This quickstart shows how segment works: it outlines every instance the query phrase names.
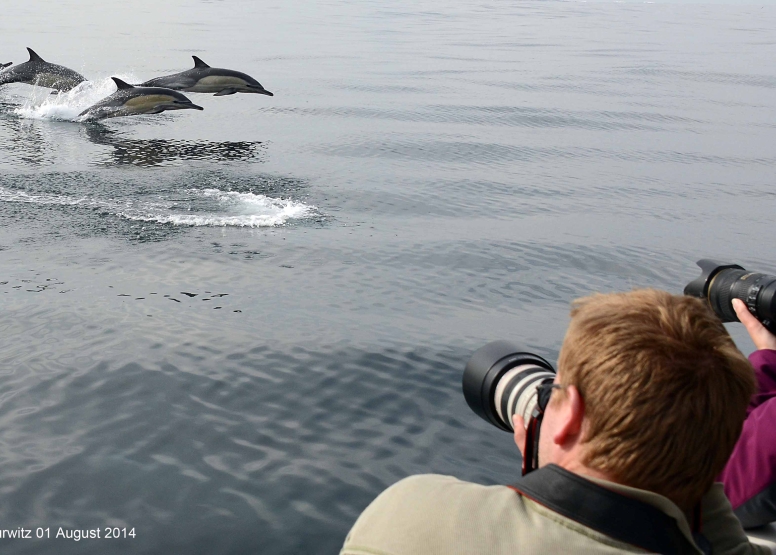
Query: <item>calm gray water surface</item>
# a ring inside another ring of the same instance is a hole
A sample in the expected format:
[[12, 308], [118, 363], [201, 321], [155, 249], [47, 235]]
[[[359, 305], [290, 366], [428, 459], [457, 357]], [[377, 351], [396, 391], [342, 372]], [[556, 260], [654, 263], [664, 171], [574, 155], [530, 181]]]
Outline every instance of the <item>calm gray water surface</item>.
[[[147, 1], [118, 4], [91, 2], [16, 2], [3, 7], [0, 61], [26, 61], [25, 45], [92, 80], [77, 92], [57, 97], [21, 84], [0, 91], [0, 528], [50, 527], [52, 539], [0, 540], [3, 553], [68, 554], [153, 553], [335, 553], [359, 512], [383, 488], [408, 474], [437, 471], [484, 483], [508, 483], [519, 474], [519, 458], [509, 436], [476, 419], [460, 395], [460, 375], [469, 353], [490, 339], [511, 338], [554, 360], [562, 340], [570, 300], [587, 293], [653, 286], [678, 292], [696, 273], [696, 258], [730, 259], [755, 270], [776, 272], [772, 232], [776, 147], [776, 6], [542, 3], [357, 2]], [[110, 91], [112, 74], [136, 82], [191, 67], [190, 55], [252, 74], [276, 97], [188, 95], [206, 110], [119, 119], [86, 126], [69, 120]], [[135, 539], [71, 541], [52, 537], [59, 527], [85, 529], [109, 526], [135, 528]]]

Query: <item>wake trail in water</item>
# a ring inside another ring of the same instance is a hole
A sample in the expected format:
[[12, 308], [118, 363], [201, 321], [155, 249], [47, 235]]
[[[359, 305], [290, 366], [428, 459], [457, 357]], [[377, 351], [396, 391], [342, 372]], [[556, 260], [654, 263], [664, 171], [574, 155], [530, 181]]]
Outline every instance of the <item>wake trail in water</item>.
[[[115, 92], [117, 88], [110, 76], [105, 78], [93, 81], [84, 81], [68, 92], [49, 93], [50, 89], [35, 87], [31, 95], [27, 97], [22, 105], [12, 111], [15, 114], [23, 119], [53, 120], [62, 121], [78, 121], [78, 115], [85, 110], [99, 101]], [[133, 75], [124, 74], [113, 75], [129, 83], [138, 82]], [[41, 97], [44, 93], [45, 95], [41, 103]]]
[[271, 227], [284, 225], [290, 221], [312, 217], [317, 212], [315, 207], [296, 201], [269, 197], [259, 194], [224, 191], [217, 189], [189, 189], [176, 196], [176, 201], [110, 200], [86, 196], [80, 197], [41, 193], [32, 193], [0, 187], [0, 202], [63, 206], [78, 206], [130, 220], [152, 222], [181, 226], [248, 227]]

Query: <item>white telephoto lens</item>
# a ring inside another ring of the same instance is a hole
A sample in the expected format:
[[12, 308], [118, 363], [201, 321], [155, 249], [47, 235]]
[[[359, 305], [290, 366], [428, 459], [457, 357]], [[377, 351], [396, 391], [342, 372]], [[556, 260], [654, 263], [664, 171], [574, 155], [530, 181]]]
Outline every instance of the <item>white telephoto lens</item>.
[[546, 382], [551, 382], [554, 378], [554, 374], [539, 366], [532, 364], [527, 364], [514, 367], [505, 373], [499, 380], [494, 393], [494, 403], [498, 417], [512, 431], [512, 415], [517, 414], [522, 416], [526, 426], [528, 425], [531, 415], [537, 403], [537, 395], [536, 386]]

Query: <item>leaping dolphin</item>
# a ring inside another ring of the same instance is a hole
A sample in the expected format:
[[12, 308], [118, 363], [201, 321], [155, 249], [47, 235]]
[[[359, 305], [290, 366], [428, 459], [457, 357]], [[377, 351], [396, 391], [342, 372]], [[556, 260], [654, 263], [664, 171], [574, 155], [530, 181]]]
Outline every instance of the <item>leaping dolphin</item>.
[[180, 93], [166, 88], [156, 87], [134, 86], [127, 83], [116, 77], [112, 77], [118, 88], [116, 92], [83, 111], [78, 117], [83, 121], [90, 121], [114, 117], [145, 114], [157, 114], [167, 110], [193, 109], [204, 110], [201, 106], [193, 104], [187, 97]]
[[214, 96], [221, 96], [239, 93], [254, 93], [274, 96], [272, 92], [267, 91], [260, 83], [247, 74], [232, 70], [211, 67], [196, 56], [192, 56], [195, 63], [194, 68], [175, 74], [152, 79], [141, 84], [140, 86], [158, 86], [181, 91], [201, 93], [215, 93]]
[[0, 85], [18, 82], [50, 88], [60, 91], [68, 91], [86, 80], [82, 75], [66, 67], [46, 62], [31, 49], [27, 48], [30, 58], [27, 62], [12, 67], [0, 73]]

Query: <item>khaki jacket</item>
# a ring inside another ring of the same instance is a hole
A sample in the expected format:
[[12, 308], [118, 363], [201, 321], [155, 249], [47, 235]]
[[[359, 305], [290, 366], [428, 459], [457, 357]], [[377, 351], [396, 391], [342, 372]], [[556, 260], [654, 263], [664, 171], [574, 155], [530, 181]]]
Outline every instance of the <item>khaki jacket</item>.
[[[560, 515], [504, 486], [484, 486], [438, 475], [419, 475], [404, 479], [390, 487], [374, 500], [360, 516], [345, 540], [341, 555], [439, 555], [472, 554], [504, 555], [565, 553], [594, 554], [645, 553], [642, 549], [623, 543]], [[715, 484], [703, 499], [703, 533], [712, 544], [714, 555], [771, 554], [770, 549], [751, 544], [734, 514], [720, 484]], [[591, 480], [602, 486], [655, 506], [676, 520], [682, 532], [692, 541], [690, 526], [681, 510], [666, 498], [657, 494], [600, 480]]]

